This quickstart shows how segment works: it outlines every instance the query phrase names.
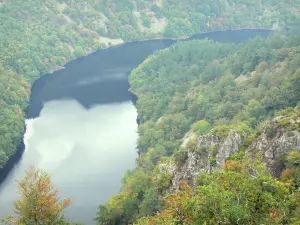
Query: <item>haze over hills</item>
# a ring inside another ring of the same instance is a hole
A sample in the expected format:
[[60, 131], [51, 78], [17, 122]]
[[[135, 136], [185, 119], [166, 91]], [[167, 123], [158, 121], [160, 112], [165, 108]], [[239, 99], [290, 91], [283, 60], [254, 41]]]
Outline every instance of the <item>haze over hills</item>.
[[97, 224], [125, 225], [130, 224], [143, 225], [158, 224], [299, 224], [300, 218], [299, 192], [300, 128], [299, 108], [300, 100], [300, 0], [283, 1], [275, 0], [260, 1], [222, 0], [212, 1], [180, 0], [44, 0], [0, 0], [0, 168], [4, 167], [20, 145], [24, 131], [24, 109], [28, 106], [32, 83], [42, 75], [61, 68], [70, 60], [104, 48], [130, 41], [164, 37], [180, 38], [203, 32], [232, 29], [255, 28], [274, 29], [276, 34], [266, 39], [257, 38], [241, 44], [216, 43], [208, 40], [192, 40], [178, 43], [149, 57], [131, 73], [129, 80], [133, 91], [138, 97], [137, 105], [139, 124], [138, 149], [140, 156], [137, 160], [137, 167], [125, 175], [121, 192], [110, 199], [106, 205], [100, 206], [96, 220]]

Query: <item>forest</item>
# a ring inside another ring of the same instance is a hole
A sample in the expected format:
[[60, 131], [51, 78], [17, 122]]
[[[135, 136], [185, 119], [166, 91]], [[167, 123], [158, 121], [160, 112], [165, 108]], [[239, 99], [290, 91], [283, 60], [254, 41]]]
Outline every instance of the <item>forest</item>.
[[[298, 151], [291, 151], [281, 159], [281, 174], [275, 178], [263, 165], [263, 156], [257, 153], [254, 160], [249, 158], [248, 152], [252, 143], [266, 130], [268, 139], [276, 138], [277, 129], [268, 125], [277, 117], [281, 118], [278, 123], [291, 137], [299, 134], [300, 76], [300, 39], [299, 35], [300, 13], [300, 0], [281, 1], [277, 0], [257, 1], [249, 0], [245, 1], [237, 0], [198, 1], [158, 0], [151, 1], [107, 0], [25, 0], [0, 0], [0, 162], [0, 169], [4, 166], [20, 145], [24, 131], [25, 110], [29, 102], [30, 89], [34, 81], [44, 74], [61, 68], [70, 60], [100, 49], [127, 41], [161, 37], [183, 37], [198, 33], [219, 30], [246, 28], [267, 28], [276, 30], [275, 34], [267, 39], [256, 38], [240, 45], [213, 42], [209, 40], [195, 40], [180, 42], [149, 57], [132, 72], [129, 79], [132, 89], [138, 96], [137, 106], [139, 121], [138, 157], [136, 168], [126, 173], [122, 181], [122, 190], [104, 205], [100, 205], [95, 220], [98, 225], [149, 225], [170, 224], [174, 225], [199, 224], [299, 224], [300, 207], [299, 200], [300, 155]], [[38, 170], [32, 169], [27, 171], [27, 176], [18, 183], [23, 198], [14, 203], [18, 218], [9, 217], [3, 220], [4, 224], [73, 224], [63, 217], [62, 211], [70, 204], [70, 200], [60, 202], [49, 175]], [[173, 161], [179, 170], [187, 159], [189, 152], [207, 152], [211, 171], [202, 173], [197, 177], [195, 186], [182, 179], [178, 192], [168, 192], [172, 182], [172, 175], [162, 170], [162, 166]], [[198, 138], [207, 134], [215, 135], [221, 140], [226, 138], [233, 129], [244, 138], [238, 152], [229, 157], [221, 167], [217, 165], [216, 152], [214, 145], [208, 150], [196, 145]], [[39, 214], [34, 207], [25, 207], [32, 204], [39, 205], [46, 214]], [[46, 207], [50, 201], [52, 207]]]
[[[9, 158], [15, 153], [20, 143], [24, 128], [22, 121], [25, 116], [23, 112], [27, 105], [30, 94], [30, 88], [33, 82], [41, 76], [47, 73], [60, 68], [70, 60], [100, 49], [126, 41], [157, 37], [176, 37], [185, 36], [201, 32], [239, 28], [253, 27], [258, 28], [273, 28], [286, 30], [300, 25], [299, 10], [300, 2], [296, 0], [284, 2], [276, 0], [271, 0], [260, 3], [253, 1], [244, 1], [234, 0], [226, 1], [220, 0], [216, 2], [204, 1], [199, 5], [196, 0], [182, 1], [150, 1], [138, 0], [134, 1], [124, 0], [119, 1], [109, 0], [89, 1], [77, 0], [47, 0], [43, 1], [33, 0], [22, 1], [18, 0], [1, 0], [0, 5], [0, 50], [1, 95], [0, 108], [0, 168], [4, 166]], [[15, 85], [5, 85], [8, 80]]]
[[[130, 74], [130, 82], [133, 90], [138, 96], [137, 108], [140, 121], [138, 147], [141, 156], [137, 159], [137, 168], [127, 173], [124, 178], [121, 192], [110, 199], [106, 205], [100, 206], [97, 218], [98, 225], [111, 224], [231, 224], [238, 220], [243, 224], [298, 224], [300, 207], [297, 203], [299, 197], [298, 174], [300, 168], [297, 162], [300, 156], [298, 152], [291, 153], [284, 161], [282, 176], [274, 179], [268, 170], [264, 169], [259, 156], [254, 160], [250, 160], [246, 152], [252, 142], [258, 138], [267, 122], [275, 116], [291, 116], [299, 119], [300, 93], [300, 36], [284, 38], [275, 35], [267, 39], [256, 38], [240, 45], [218, 43], [208, 40], [195, 40], [178, 43], [149, 57]], [[200, 174], [196, 187], [192, 188], [184, 179], [178, 193], [166, 193], [171, 184], [172, 175], [161, 170], [162, 166], [174, 161], [178, 167], [187, 160], [188, 153], [192, 151], [206, 151], [192, 139], [184, 146], [182, 144], [187, 133], [193, 132], [196, 138], [209, 132], [222, 139], [226, 137], [232, 128], [243, 136], [245, 141], [239, 147], [240, 151], [227, 160], [222, 171], [216, 164], [216, 150], [212, 145], [209, 155], [209, 164], [214, 172]], [[300, 131], [300, 122], [293, 125], [284, 117], [279, 124], [289, 124], [290, 135]], [[274, 130], [270, 130], [268, 135], [272, 137]], [[252, 175], [249, 171], [255, 171]]]

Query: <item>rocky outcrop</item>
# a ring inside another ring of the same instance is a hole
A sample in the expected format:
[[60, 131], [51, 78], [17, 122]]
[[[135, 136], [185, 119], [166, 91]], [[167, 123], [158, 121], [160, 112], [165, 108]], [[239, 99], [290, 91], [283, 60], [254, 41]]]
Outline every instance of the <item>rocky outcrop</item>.
[[286, 154], [293, 150], [297, 150], [300, 151], [300, 132], [296, 130], [300, 125], [300, 117], [285, 117], [281, 116], [274, 119], [267, 124], [258, 138], [252, 142], [247, 152], [251, 157], [255, 157], [256, 154], [260, 152], [262, 154], [262, 158], [265, 165], [270, 171], [272, 175], [276, 177], [280, 176], [283, 165], [283, 159]]
[[239, 150], [239, 146], [242, 142], [242, 138], [240, 134], [238, 134], [235, 130], [231, 130], [229, 133], [229, 134], [220, 145], [216, 155], [216, 162], [218, 167], [222, 166], [225, 162], [225, 161], [231, 154], [236, 152]]
[[172, 175], [172, 179], [170, 188], [168, 191], [169, 193], [177, 191], [181, 180], [187, 180], [193, 186], [195, 186], [195, 179], [199, 176], [201, 172], [210, 172], [214, 169], [220, 167], [224, 164], [226, 159], [233, 153], [237, 152], [242, 141], [242, 137], [235, 130], [231, 130], [226, 138], [221, 138], [212, 134], [207, 134], [199, 137], [196, 143], [197, 145], [195, 150], [187, 152], [187, 158], [182, 165], [177, 165], [174, 163], [164, 164], [163, 169], [164, 172], [168, 171]]
[[[217, 168], [221, 168], [222, 166], [230, 155], [239, 151], [241, 145], [243, 146], [244, 137], [235, 130], [231, 129], [226, 137], [220, 137], [212, 134], [208, 134], [198, 137], [195, 143], [196, 146], [192, 149], [188, 148], [187, 143], [182, 147], [189, 149], [187, 152], [183, 162], [177, 162], [173, 157], [169, 161], [159, 165], [159, 171], [170, 174], [172, 178], [170, 182], [170, 186], [166, 193], [172, 193], [177, 191], [181, 180], [185, 180], [189, 182], [192, 187], [195, 187], [195, 179], [203, 172], [210, 172]], [[284, 165], [283, 164], [284, 156], [288, 154], [291, 150], [296, 150], [300, 151], [300, 116], [280, 116], [267, 123], [260, 134], [254, 139], [246, 151], [250, 158], [254, 160], [258, 153], [262, 154], [264, 164], [276, 178], [280, 175]]]

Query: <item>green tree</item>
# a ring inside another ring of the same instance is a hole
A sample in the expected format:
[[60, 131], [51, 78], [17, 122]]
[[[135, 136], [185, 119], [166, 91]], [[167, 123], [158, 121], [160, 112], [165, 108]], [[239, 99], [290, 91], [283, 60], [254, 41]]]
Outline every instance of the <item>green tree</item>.
[[204, 120], [199, 120], [201, 121], [196, 122], [193, 127], [193, 130], [199, 135], [201, 135], [207, 132], [211, 129], [211, 126], [209, 122], [208, 124], [208, 122]]

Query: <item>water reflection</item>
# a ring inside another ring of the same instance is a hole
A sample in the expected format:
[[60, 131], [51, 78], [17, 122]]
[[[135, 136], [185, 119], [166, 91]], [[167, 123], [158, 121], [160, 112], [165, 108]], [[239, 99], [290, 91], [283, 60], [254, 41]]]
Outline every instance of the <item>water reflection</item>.
[[[61, 196], [71, 196], [73, 203], [66, 213], [72, 220], [84, 222], [88, 225], [93, 223], [92, 219], [95, 215], [97, 206], [119, 191], [121, 179], [126, 170], [133, 167], [136, 156], [135, 144], [137, 139], [136, 110], [131, 102], [132, 97], [128, 92], [129, 85], [127, 79], [128, 75], [132, 69], [137, 67], [144, 59], [155, 51], [169, 46], [175, 42], [174, 40], [152, 40], [154, 41], [134, 42], [97, 52], [70, 62], [66, 65], [66, 69], [44, 76], [35, 82], [31, 91], [30, 105], [26, 111], [27, 117], [36, 119], [26, 121], [27, 129], [25, 137], [26, 150], [21, 159], [10, 172], [0, 187], [0, 219], [12, 212], [12, 201], [17, 198], [15, 180], [24, 177], [24, 169], [33, 164], [51, 173], [55, 184], [61, 189]], [[269, 31], [251, 31], [242, 31], [217, 32], [199, 35], [193, 38], [209, 38], [220, 41], [236, 43], [258, 35], [264, 37], [268, 35]]]
[[25, 138], [26, 149], [21, 161], [2, 185], [0, 191], [0, 217], [8, 214], [12, 212], [11, 202], [17, 198], [16, 189], [16, 184], [12, 180], [19, 179], [24, 176], [24, 170], [30, 165], [34, 165], [52, 174], [53, 182], [60, 188], [62, 196], [72, 198], [73, 202], [66, 214], [73, 220], [81, 220], [88, 224], [92, 224], [92, 219], [95, 215], [97, 206], [107, 200], [109, 196], [118, 192], [120, 187], [121, 179], [125, 171], [129, 168], [133, 168], [136, 156], [135, 146], [137, 137], [136, 110], [130, 101], [118, 104], [98, 105], [88, 110], [74, 100], [60, 100], [47, 102], [41, 112], [40, 117], [26, 121], [27, 125], [27, 131]]

